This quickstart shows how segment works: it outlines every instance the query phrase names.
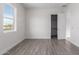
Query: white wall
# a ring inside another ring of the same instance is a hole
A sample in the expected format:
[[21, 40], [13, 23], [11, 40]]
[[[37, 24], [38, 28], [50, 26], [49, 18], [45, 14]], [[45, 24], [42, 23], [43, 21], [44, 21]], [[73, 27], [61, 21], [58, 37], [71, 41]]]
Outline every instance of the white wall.
[[58, 39], [65, 39], [65, 35], [66, 29], [65, 31], [66, 27], [66, 23], [64, 13], [63, 13], [61, 8], [45, 9], [39, 9], [41, 8], [37, 9], [26, 9], [26, 30], [25, 35], [26, 33], [25, 38], [28, 39], [50, 39], [51, 37], [51, 15], [54, 14], [58, 14]]
[[58, 16], [58, 39], [66, 39], [66, 21], [65, 14], [64, 13], [60, 13]]
[[20, 42], [24, 39], [24, 34], [25, 26], [24, 28], [25, 22], [25, 21], [24, 17], [25, 19], [24, 15], [24, 11], [23, 7], [19, 4], [13, 4], [17, 9], [17, 20], [16, 18], [17, 24], [17, 31], [15, 32], [4, 33], [2, 29], [2, 25], [3, 27], [2, 22], [3, 20], [2, 17], [1, 13], [2, 15], [2, 9], [1, 11], [2, 7], [1, 8], [2, 3], [1, 5], [0, 3], [0, 54], [6, 53], [5, 52]]
[[71, 14], [69, 9], [67, 8], [65, 12], [66, 16], [65, 14], [66, 18], [66, 39], [70, 39], [70, 22]]
[[78, 46], [79, 46], [79, 4], [75, 3], [77, 4], [71, 4], [68, 6], [67, 15], [67, 22], [70, 22], [70, 30], [69, 28], [70, 32], [70, 39], [68, 39], [69, 41]]

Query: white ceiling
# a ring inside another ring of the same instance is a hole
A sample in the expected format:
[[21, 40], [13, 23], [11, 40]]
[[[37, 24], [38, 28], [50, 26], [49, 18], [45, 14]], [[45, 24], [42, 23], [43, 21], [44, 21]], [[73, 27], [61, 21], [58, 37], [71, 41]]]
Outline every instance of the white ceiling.
[[64, 7], [68, 4], [66, 3], [24, 3], [24, 6], [27, 8], [55, 8], [53, 7], [57, 8], [60, 7]]

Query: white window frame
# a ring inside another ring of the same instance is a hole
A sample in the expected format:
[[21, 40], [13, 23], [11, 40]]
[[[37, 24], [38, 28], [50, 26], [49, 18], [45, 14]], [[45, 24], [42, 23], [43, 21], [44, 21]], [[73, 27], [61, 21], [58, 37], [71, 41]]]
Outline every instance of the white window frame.
[[6, 3], [4, 4], [3, 5], [3, 26], [4, 28], [4, 18], [14, 19], [13, 20], [13, 29], [11, 30], [5, 30], [3, 29], [3, 32], [7, 33], [8, 32], [15, 32], [16, 30], [16, 7], [14, 5], [7, 3], [8, 4], [6, 5], [10, 5], [14, 10], [14, 14], [13, 18], [10, 17], [6, 15], [5, 17], [4, 12], [4, 6], [5, 8]]

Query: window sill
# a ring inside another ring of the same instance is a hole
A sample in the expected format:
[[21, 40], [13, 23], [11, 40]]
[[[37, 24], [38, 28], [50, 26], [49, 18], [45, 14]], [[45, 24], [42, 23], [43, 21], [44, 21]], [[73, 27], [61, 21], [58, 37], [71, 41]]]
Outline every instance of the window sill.
[[9, 33], [17, 31], [15, 30], [8, 30], [6, 31], [2, 31], [5, 33]]

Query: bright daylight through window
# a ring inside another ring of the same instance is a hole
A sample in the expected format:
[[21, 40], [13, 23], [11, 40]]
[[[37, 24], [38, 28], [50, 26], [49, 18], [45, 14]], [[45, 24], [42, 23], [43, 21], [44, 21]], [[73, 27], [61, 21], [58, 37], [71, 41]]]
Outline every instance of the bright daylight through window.
[[3, 15], [3, 31], [11, 31], [15, 30], [15, 10], [13, 6], [9, 4], [5, 4], [3, 10], [4, 8]]

